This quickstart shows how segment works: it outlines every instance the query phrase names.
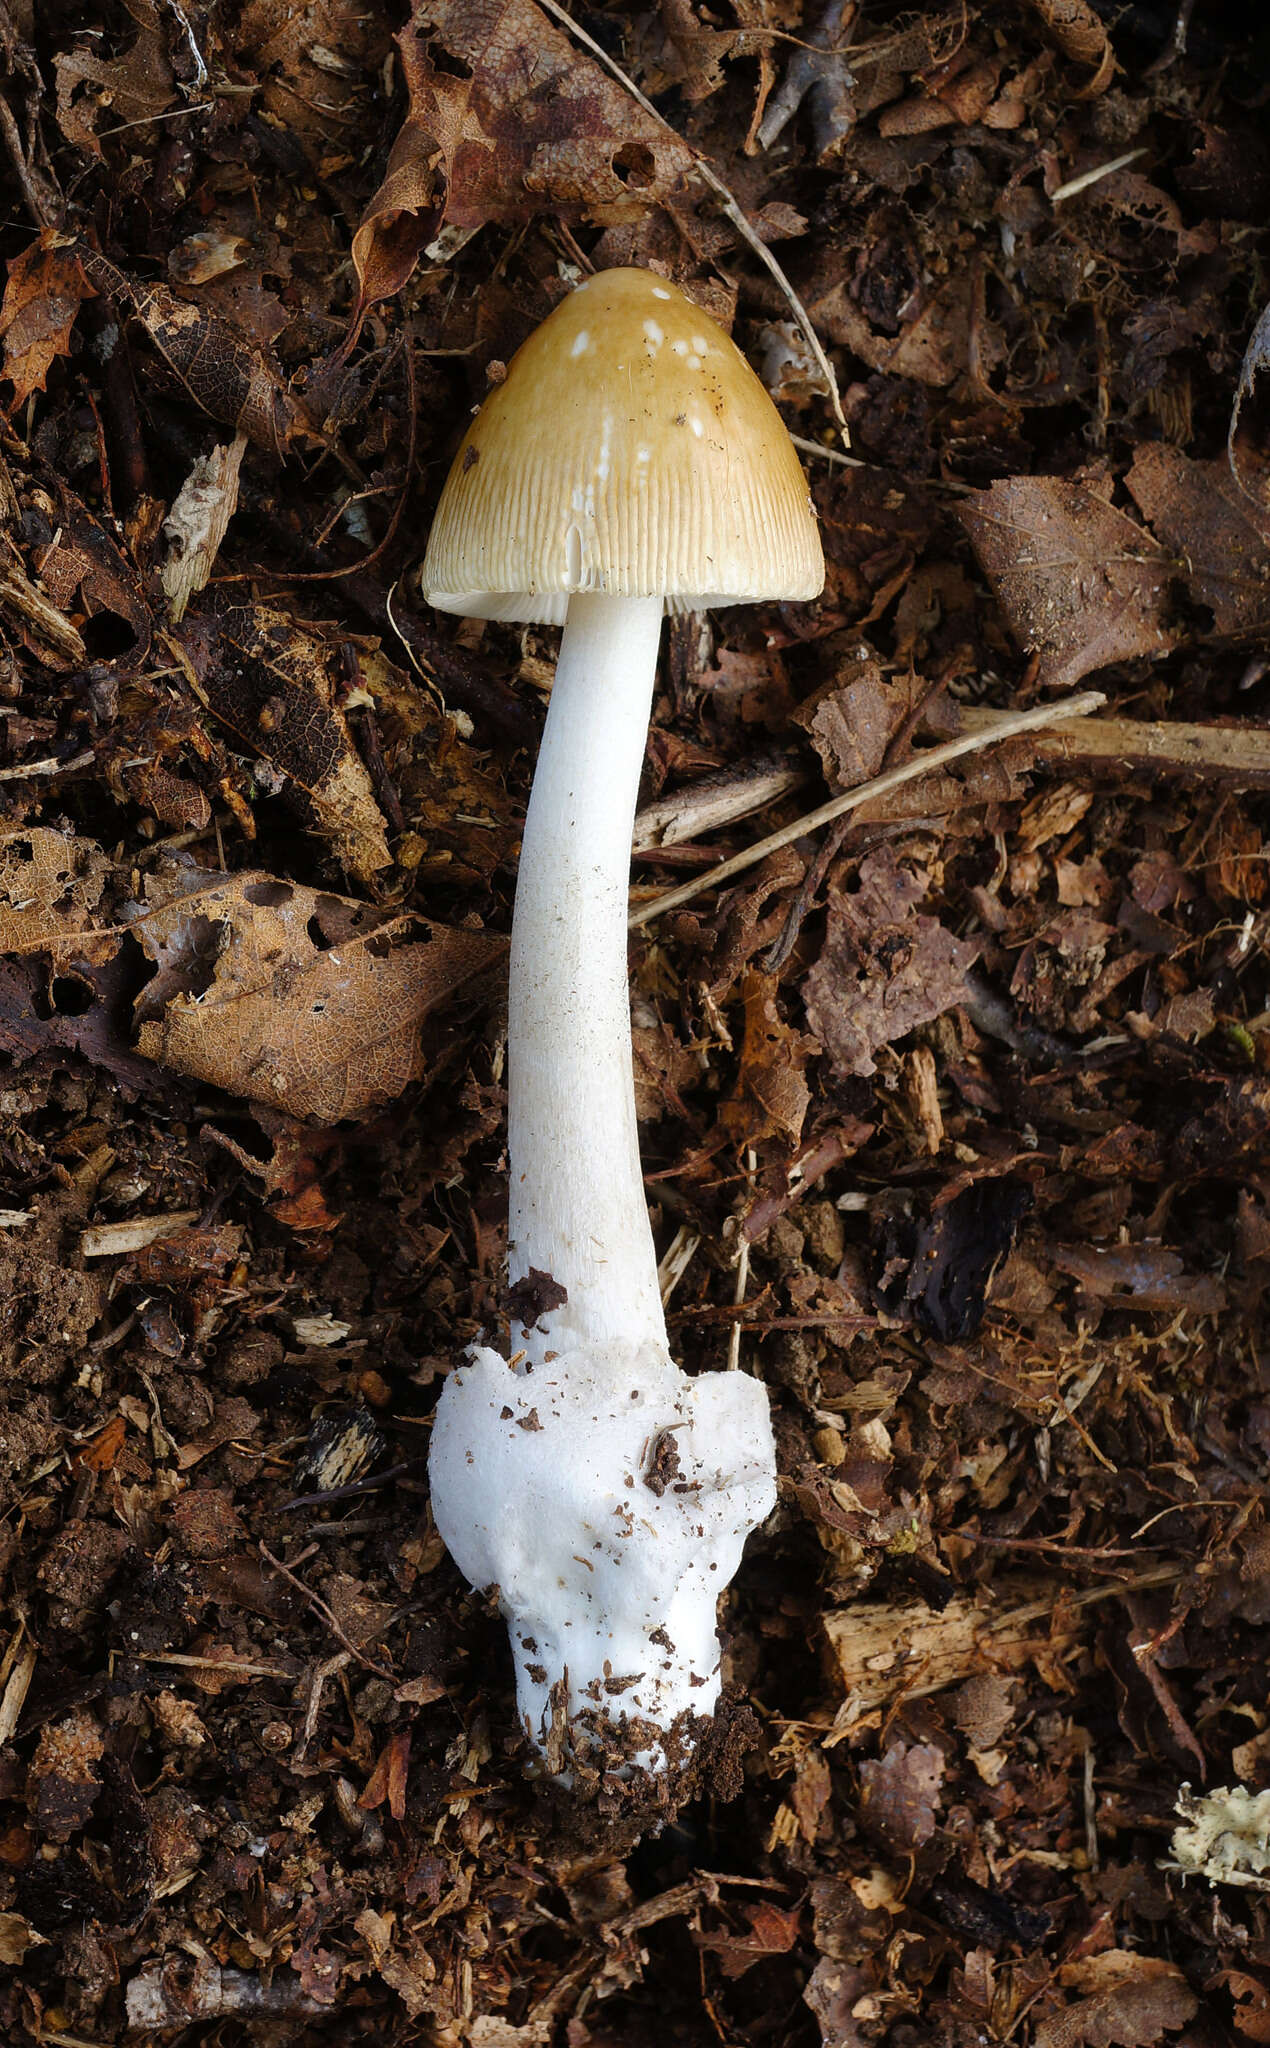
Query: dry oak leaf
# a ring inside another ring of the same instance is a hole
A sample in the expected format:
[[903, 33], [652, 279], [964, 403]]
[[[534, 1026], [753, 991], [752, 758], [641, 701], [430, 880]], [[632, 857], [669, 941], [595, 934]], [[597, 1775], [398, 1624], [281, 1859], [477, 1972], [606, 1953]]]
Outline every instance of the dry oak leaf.
[[1149, 533], [1088, 486], [1052, 477], [1001, 479], [956, 509], [1019, 643], [1039, 656], [1038, 681], [1042, 687], [1067, 688], [1091, 671], [1128, 658], [1165, 653], [1175, 645], [1169, 587], [1179, 564]]
[[301, 796], [310, 822], [327, 838], [341, 863], [356, 879], [365, 881], [390, 863], [385, 825], [368, 776], [337, 703], [333, 656], [325, 640], [282, 611], [260, 604], [233, 608], [221, 615], [217, 634], [205, 621], [182, 638], [205, 705], [247, 748], [285, 775]]
[[1184, 2026], [1198, 2010], [1198, 2002], [1179, 1967], [1161, 1958], [1111, 1949], [1062, 1968], [1059, 1983], [1081, 1995], [1061, 2013], [1041, 2019], [1035, 2031], [1035, 2048], [1155, 2048], [1165, 2034]]
[[1192, 604], [1211, 613], [1211, 632], [1218, 637], [1240, 638], [1263, 634], [1270, 625], [1270, 515], [1242, 487], [1225, 462], [1198, 462], [1166, 444], [1152, 444], [1138, 450], [1126, 480], [1129, 490], [1157, 536], [1185, 562], [1187, 591]]
[[96, 30], [92, 47], [63, 52], [54, 59], [57, 120], [68, 142], [101, 160], [104, 155], [96, 128], [96, 113], [106, 113], [109, 130], [123, 127], [134, 129], [164, 112], [175, 99], [174, 73], [168, 60], [162, 15], [154, 0], [123, 0], [123, 7], [139, 31], [128, 49], [116, 57], [102, 57]]
[[808, 1021], [840, 1073], [865, 1076], [875, 1072], [874, 1053], [968, 998], [967, 976], [981, 949], [980, 940], [960, 940], [932, 916], [918, 914], [916, 906], [925, 896], [926, 878], [901, 865], [889, 846], [862, 862], [856, 894], [831, 893], [825, 942], [820, 956], [806, 977], [804, 992]]
[[429, 1010], [498, 957], [504, 942], [487, 934], [435, 926], [410, 916], [385, 917], [360, 903], [255, 873], [222, 875], [174, 864], [149, 882], [148, 904], [138, 909], [133, 930], [158, 970], [135, 1005], [140, 1053], [178, 1072], [322, 1125], [357, 1117], [398, 1095], [420, 1070], [420, 1025]]
[[411, 84], [409, 119], [439, 147], [446, 183], [444, 221], [454, 228], [477, 228], [492, 220], [521, 220], [543, 211], [580, 215], [605, 226], [683, 196], [696, 178], [694, 153], [661, 122], [646, 112], [590, 57], [582, 53], [531, 0], [420, 0], [401, 47], [411, 35], [438, 41], [451, 64], [439, 70], [426, 55], [406, 68]]
[[81, 303], [96, 293], [85, 277], [71, 241], [47, 229], [8, 266], [8, 277], [0, 312], [0, 338], [3, 342], [4, 375], [14, 384], [14, 398], [9, 411], [17, 411], [34, 391], [45, 391], [47, 375], [55, 360], [69, 353], [71, 332]]

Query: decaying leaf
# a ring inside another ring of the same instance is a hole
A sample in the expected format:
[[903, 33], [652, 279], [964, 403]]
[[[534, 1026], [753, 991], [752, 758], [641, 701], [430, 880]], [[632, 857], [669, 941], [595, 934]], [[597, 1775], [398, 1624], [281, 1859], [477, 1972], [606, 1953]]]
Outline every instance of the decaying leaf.
[[1157, 536], [1184, 565], [1188, 599], [1198, 615], [1193, 637], [1251, 637], [1265, 632], [1270, 622], [1270, 511], [1249, 495], [1224, 461], [1196, 462], [1175, 448], [1158, 442], [1138, 450], [1126, 481], [1129, 489]]
[[176, 864], [153, 882], [133, 929], [158, 970], [135, 1007], [140, 1052], [178, 1072], [321, 1124], [357, 1117], [399, 1094], [418, 1070], [419, 1028], [429, 1009], [496, 958], [503, 942], [483, 933], [444, 929], [409, 917], [382, 918], [361, 904], [254, 873], [220, 876]]
[[270, 351], [243, 338], [225, 319], [177, 296], [164, 285], [139, 285], [84, 243], [77, 245], [84, 270], [95, 288], [136, 319], [169, 370], [194, 404], [210, 417], [244, 433], [251, 442], [280, 454], [297, 435], [313, 431], [304, 406], [288, 392]]
[[187, 639], [204, 701], [240, 743], [289, 778], [313, 824], [327, 836], [344, 867], [363, 881], [389, 864], [384, 819], [336, 698], [337, 683], [329, 643], [283, 612], [261, 604], [233, 608], [221, 616], [215, 659], [205, 659], [201, 631]]
[[1088, 0], [1031, 0], [1031, 4], [1057, 48], [1073, 62], [1091, 67], [1093, 75], [1082, 88], [1079, 97], [1093, 98], [1106, 91], [1115, 73], [1115, 57], [1106, 26]]
[[927, 1843], [934, 1833], [945, 1764], [942, 1752], [932, 1744], [907, 1744], [901, 1741], [891, 1744], [881, 1758], [863, 1760], [860, 1770], [862, 1792], [860, 1817], [865, 1826], [891, 1849], [907, 1854]]
[[1062, 1967], [1059, 1982], [1079, 1995], [1065, 2010], [1039, 2020], [1035, 2034], [1036, 2048], [1155, 2048], [1165, 2035], [1187, 2024], [1198, 2009], [1198, 2001], [1178, 1965], [1158, 1957], [1118, 1950], [1109, 1950]]
[[259, 100], [267, 118], [289, 137], [296, 137], [324, 176], [341, 167], [362, 150], [372, 109], [372, 83], [381, 71], [390, 46], [385, 12], [353, 0], [247, 0], [234, 16], [234, 52], [260, 80]]
[[699, 1934], [696, 1941], [699, 1947], [714, 1954], [726, 1979], [735, 1980], [756, 1964], [773, 1955], [787, 1954], [798, 1940], [801, 1911], [783, 1909], [770, 1902], [744, 1904], [742, 1911], [749, 1926], [742, 1932], [723, 1931]]
[[806, 977], [805, 998], [809, 1021], [833, 1061], [843, 1073], [865, 1075], [875, 1072], [874, 1052], [967, 999], [966, 975], [980, 952], [980, 941], [958, 939], [935, 918], [916, 911], [927, 890], [925, 878], [902, 866], [889, 846], [861, 863], [858, 892], [831, 896], [825, 943], [820, 957]]
[[795, 714], [796, 722], [806, 728], [820, 756], [826, 779], [832, 788], [844, 790], [855, 787], [880, 773], [891, 741], [911, 709], [908, 691], [894, 680], [884, 676], [878, 663], [865, 660], [847, 671], [847, 680]]
[[360, 289], [352, 323], [356, 329], [368, 308], [402, 289], [424, 247], [440, 226], [444, 204], [444, 182], [441, 172], [442, 147], [427, 120], [414, 109], [430, 107], [428, 68], [420, 38], [407, 28], [397, 39], [409, 98], [409, 113], [393, 144], [384, 178], [364, 213], [352, 241], [351, 253]]
[[57, 119], [68, 142], [100, 160], [104, 155], [97, 120], [102, 114], [106, 128], [133, 127], [154, 119], [172, 105], [176, 82], [167, 55], [162, 15], [154, 0], [123, 0], [124, 8], [138, 31], [129, 46], [117, 55], [105, 55], [97, 35], [87, 38], [81, 47], [59, 53], [54, 61], [57, 89]]
[[424, 0], [405, 36], [436, 39], [450, 64], [441, 69], [426, 55], [410, 67], [410, 117], [420, 137], [432, 136], [440, 150], [445, 182], [444, 221], [459, 230], [554, 210], [606, 223], [639, 214], [649, 206], [684, 196], [695, 176], [693, 152], [643, 109], [529, 0]]
[[79, 962], [100, 963], [112, 957], [118, 940], [98, 913], [109, 866], [101, 849], [89, 840], [70, 837], [49, 827], [39, 826], [0, 834], [0, 954], [47, 953], [55, 968]]
[[237, 502], [240, 466], [247, 439], [241, 430], [230, 444], [218, 445], [194, 464], [173, 503], [162, 529], [169, 549], [160, 574], [173, 623], [180, 621], [191, 596], [206, 585]]
[[52, 363], [69, 352], [71, 333], [81, 302], [94, 295], [70, 240], [47, 229], [10, 264], [0, 315], [0, 338], [3, 342], [4, 374], [14, 385], [12, 408], [15, 412], [35, 390], [43, 392]]
[[1039, 680], [1048, 687], [1067, 687], [1097, 668], [1132, 657], [1167, 652], [1174, 644], [1168, 585], [1179, 564], [1150, 534], [1089, 487], [1056, 478], [1013, 477], [1001, 480], [956, 508], [1020, 643], [1040, 656]]
[[737, 1143], [752, 1143], [770, 1132], [777, 1132], [792, 1145], [797, 1145], [811, 1097], [805, 1073], [808, 1058], [818, 1049], [814, 1040], [793, 1030], [782, 1018], [776, 1001], [777, 977], [749, 968], [743, 978], [741, 988], [745, 1019], [735, 1098], [721, 1106], [720, 1119]]
[[113, 657], [122, 665], [138, 666], [148, 651], [152, 629], [151, 613], [138, 574], [106, 526], [60, 478], [48, 492], [32, 492], [32, 502], [52, 525], [51, 537], [33, 550], [33, 562], [48, 600], [87, 637], [91, 652], [92, 622], [103, 613], [126, 624], [134, 637], [132, 645]]

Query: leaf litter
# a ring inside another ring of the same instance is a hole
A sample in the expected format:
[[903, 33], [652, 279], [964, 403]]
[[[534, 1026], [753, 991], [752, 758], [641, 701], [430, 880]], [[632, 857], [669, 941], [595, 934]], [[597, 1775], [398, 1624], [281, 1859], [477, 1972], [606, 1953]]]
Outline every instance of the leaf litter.
[[[1269, 2037], [1270, 1911], [1266, 1889], [1270, 1203], [1265, 420], [1266, 49], [1237, 11], [1041, 0], [1012, 10], [667, 5], [564, 16], [526, 0], [448, 0], [398, 20], [334, 0], [223, 11], [129, 4], [7, 15], [0, 546], [0, 2032], [16, 2046], [174, 2037], [636, 2047], [651, 2039], [882, 2048], [1215, 2048]], [[413, 582], [424, 531], [461, 427], [527, 332], [590, 267], [653, 264], [733, 325], [804, 449], [830, 568], [817, 604], [721, 613], [668, 628], [633, 876], [631, 970], [643, 1153], [676, 1350], [690, 1368], [738, 1360], [772, 1391], [783, 1491], [726, 1612], [728, 1676], [751, 1705], [711, 1791], [645, 1843], [578, 1829], [523, 1778], [500, 1626], [451, 1568], [427, 1516], [426, 1429], [444, 1373], [505, 1315], [502, 960], [551, 634], [432, 619]], [[853, 444], [848, 464], [803, 319], [827, 354]]]

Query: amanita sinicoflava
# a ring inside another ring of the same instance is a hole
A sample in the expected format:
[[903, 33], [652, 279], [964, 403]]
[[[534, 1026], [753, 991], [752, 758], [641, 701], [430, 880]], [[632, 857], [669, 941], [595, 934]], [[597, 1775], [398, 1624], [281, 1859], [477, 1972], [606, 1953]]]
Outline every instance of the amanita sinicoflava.
[[817, 595], [824, 563], [806, 482], [776, 407], [730, 339], [668, 281], [639, 269], [616, 269], [588, 278], [528, 338], [465, 436], [442, 494], [422, 573], [431, 604], [467, 616], [565, 625], [523, 837], [511, 943], [508, 1044], [510, 1278], [551, 1306], [512, 1331], [513, 1363], [481, 1347], [450, 1375], [440, 1396], [429, 1457], [434, 1518], [454, 1560], [475, 1588], [495, 1587], [511, 1633], [521, 1722], [557, 1773], [591, 1754], [657, 1773], [687, 1758], [695, 1717], [712, 1713], [721, 1681], [715, 1610], [749, 1533], [775, 1505], [775, 1461], [766, 1392], [743, 1371], [687, 1377], [670, 1358], [640, 1164], [633, 1084], [627, 958], [630, 845], [664, 611]]

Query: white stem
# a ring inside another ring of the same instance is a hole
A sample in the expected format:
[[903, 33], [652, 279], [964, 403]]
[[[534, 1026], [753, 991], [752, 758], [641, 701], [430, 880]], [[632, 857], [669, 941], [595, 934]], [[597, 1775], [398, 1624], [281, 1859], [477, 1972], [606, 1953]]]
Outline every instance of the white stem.
[[627, 963], [627, 912], [632, 826], [655, 668], [662, 601], [585, 595], [571, 601], [523, 839], [510, 962], [509, 1072], [510, 1270], [514, 1282], [536, 1269], [567, 1290], [567, 1300], [512, 1336], [517, 1370], [492, 1349], [475, 1348], [448, 1378], [438, 1403], [429, 1457], [433, 1516], [452, 1557], [474, 1587], [496, 1586], [511, 1632], [521, 1724], [556, 1772], [594, 1743], [596, 1724], [630, 1724], [624, 1768], [659, 1772], [683, 1762], [684, 1744], [662, 1739], [713, 1711], [721, 1683], [716, 1604], [738, 1565], [745, 1536], [775, 1505], [775, 1450], [765, 1388], [742, 1372], [687, 1377], [670, 1359], [640, 1165], [633, 1083]]
[[567, 1290], [567, 1303], [539, 1318], [541, 1327], [513, 1334], [513, 1350], [525, 1350], [532, 1365], [563, 1345], [614, 1339], [666, 1348], [666, 1334], [641, 1169], [634, 1095], [627, 961], [627, 917], [633, 821], [649, 719], [662, 611], [661, 599], [587, 595], [571, 598], [523, 836], [511, 942], [509, 1005], [509, 1269], [514, 1283], [536, 1268]]

